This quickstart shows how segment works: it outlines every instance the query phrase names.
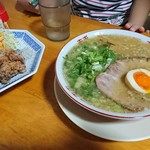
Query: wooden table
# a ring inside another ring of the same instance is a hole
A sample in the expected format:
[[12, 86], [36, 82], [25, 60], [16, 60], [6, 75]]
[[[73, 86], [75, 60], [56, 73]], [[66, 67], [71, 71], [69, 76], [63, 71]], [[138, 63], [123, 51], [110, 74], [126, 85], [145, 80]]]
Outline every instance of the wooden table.
[[81, 129], [68, 119], [62, 111], [59, 106], [56, 100], [54, 93], [54, 78], [55, 74], [54, 67], [56, 58], [58, 54], [61, 49], [68, 41], [82, 33], [93, 30], [99, 29], [116, 28], [120, 28], [115, 26], [114, 26], [96, 22], [91, 20], [78, 17], [72, 16], [71, 27], [71, 33], [70, 38], [62, 42], [53, 42], [47, 39], [45, 33], [43, 25], [40, 16], [34, 16], [28, 13], [23, 13], [23, 11], [15, 5], [17, 0], [3, 0], [6, 9], [10, 17], [8, 23], [11, 29], [23, 29], [28, 30], [36, 37], [45, 44], [46, 48], [37, 73], [31, 77], [0, 94], [0, 150], [7, 150], [11, 149], [16, 150], [62, 150], [96, 150], [150, 150], [150, 140], [146, 140], [137, 142], [115, 142], [103, 139], [90, 134], [85, 131]]

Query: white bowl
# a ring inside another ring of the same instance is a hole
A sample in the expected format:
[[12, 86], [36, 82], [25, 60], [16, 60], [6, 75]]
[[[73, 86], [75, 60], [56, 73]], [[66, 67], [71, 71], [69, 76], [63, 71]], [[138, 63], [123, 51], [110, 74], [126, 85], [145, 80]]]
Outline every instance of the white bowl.
[[79, 96], [75, 95], [69, 87], [67, 82], [64, 77], [63, 72], [63, 68], [64, 58], [68, 52], [72, 49], [72, 47], [76, 45], [83, 40], [87, 40], [85, 39], [90, 38], [100, 35], [106, 35], [110, 34], [121, 35], [125, 35], [138, 38], [145, 42], [150, 42], [150, 38], [141, 34], [125, 30], [113, 29], [105, 29], [103, 30], [97, 30], [85, 33], [76, 37], [69, 42], [63, 47], [58, 56], [56, 62], [56, 78], [60, 86], [64, 92], [69, 98], [82, 107], [94, 113], [111, 118], [127, 120], [137, 119], [150, 116], [150, 110], [146, 110], [141, 112], [133, 113], [120, 113], [112, 112], [102, 109], [98, 108], [93, 106], [87, 102], [83, 101]]

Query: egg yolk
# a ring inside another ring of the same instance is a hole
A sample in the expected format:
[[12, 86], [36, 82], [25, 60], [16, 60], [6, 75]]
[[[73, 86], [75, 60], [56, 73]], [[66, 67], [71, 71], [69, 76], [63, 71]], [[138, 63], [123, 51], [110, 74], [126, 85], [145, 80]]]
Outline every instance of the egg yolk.
[[135, 74], [134, 72], [134, 76], [133, 74], [134, 79], [138, 85], [142, 88], [148, 93], [150, 93], [150, 75], [149, 77], [146, 73], [142, 72], [136, 72]]

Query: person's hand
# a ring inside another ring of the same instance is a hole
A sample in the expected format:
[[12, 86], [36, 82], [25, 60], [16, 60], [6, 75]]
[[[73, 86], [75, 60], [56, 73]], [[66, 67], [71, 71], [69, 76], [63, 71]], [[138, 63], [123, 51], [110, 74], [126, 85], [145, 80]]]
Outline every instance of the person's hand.
[[134, 24], [130, 22], [129, 22], [125, 24], [124, 28], [130, 31], [137, 32], [135, 31], [142, 33], [144, 32], [150, 33], [150, 30], [146, 30], [145, 32], [145, 29], [143, 26], [136, 24]]
[[37, 14], [40, 14], [39, 7], [38, 5], [34, 7], [30, 4], [28, 0], [17, 0], [17, 4], [21, 6], [21, 8], [22, 6], [24, 10]]

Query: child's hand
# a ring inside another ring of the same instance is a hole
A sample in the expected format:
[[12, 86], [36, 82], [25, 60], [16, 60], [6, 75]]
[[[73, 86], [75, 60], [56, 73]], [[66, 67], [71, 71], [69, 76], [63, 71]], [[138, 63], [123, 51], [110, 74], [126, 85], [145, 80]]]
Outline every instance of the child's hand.
[[[130, 22], [129, 22], [127, 23], [126, 23], [124, 27], [125, 27], [125, 29], [135, 32], [136, 31], [141, 32], [139, 33], [145, 32], [145, 28], [142, 26], [135, 24], [134, 24]], [[146, 30], [147, 33], [150, 33], [150, 30]]]
[[34, 6], [32, 6], [29, 2], [32, 0], [17, 0], [17, 4], [23, 7], [24, 9], [25, 10], [36, 14], [40, 14], [39, 7], [38, 5]]

